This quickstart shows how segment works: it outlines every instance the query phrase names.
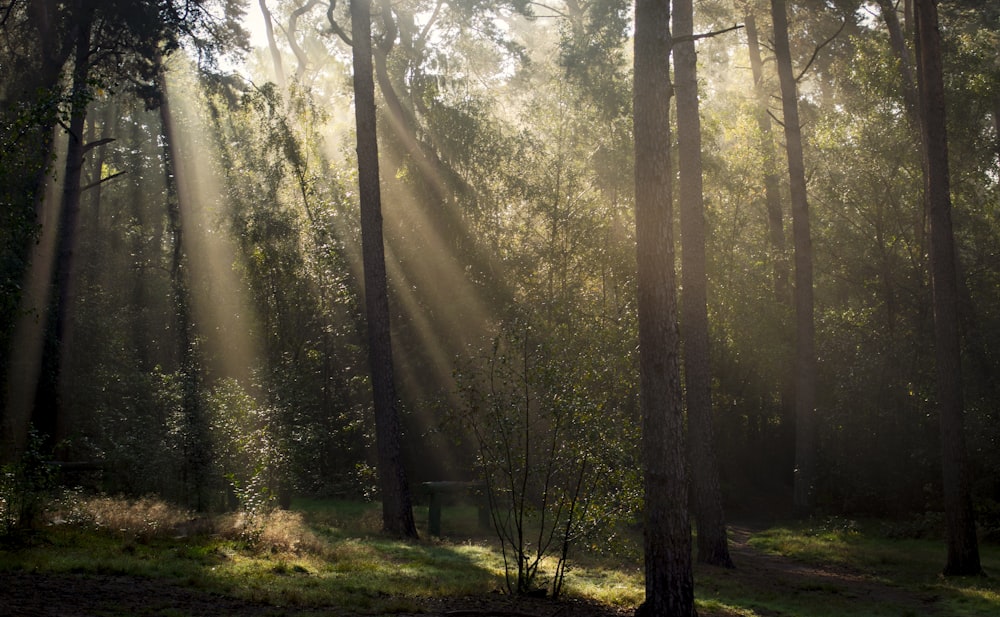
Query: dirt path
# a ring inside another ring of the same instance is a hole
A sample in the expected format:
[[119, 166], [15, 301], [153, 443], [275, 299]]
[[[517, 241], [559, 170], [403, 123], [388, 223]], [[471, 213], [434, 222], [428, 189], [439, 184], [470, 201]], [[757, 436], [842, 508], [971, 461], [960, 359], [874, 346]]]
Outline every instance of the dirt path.
[[[798, 561], [784, 556], [765, 553], [751, 547], [749, 541], [755, 531], [749, 527], [731, 527], [731, 551], [738, 568], [729, 574], [741, 582], [758, 590], [763, 589], [771, 590], [775, 595], [828, 594], [848, 599], [857, 604], [860, 614], [864, 605], [887, 604], [897, 609], [899, 615], [939, 615], [935, 605], [937, 598], [931, 595], [919, 597], [906, 590], [879, 581], [871, 574], [834, 565], [819, 566]], [[758, 614], [778, 616], [784, 614], [756, 609]]]

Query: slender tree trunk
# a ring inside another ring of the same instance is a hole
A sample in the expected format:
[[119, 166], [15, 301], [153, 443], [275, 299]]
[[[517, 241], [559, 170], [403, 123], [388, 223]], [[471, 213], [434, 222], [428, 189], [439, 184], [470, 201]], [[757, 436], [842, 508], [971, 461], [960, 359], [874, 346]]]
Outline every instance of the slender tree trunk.
[[776, 300], [783, 305], [791, 303], [789, 284], [789, 266], [787, 257], [783, 214], [780, 191], [780, 179], [776, 171], [772, 126], [768, 102], [771, 96], [764, 82], [763, 62], [760, 51], [759, 37], [754, 13], [749, 9], [745, 15], [744, 22], [748, 45], [748, 51], [757, 102], [756, 119], [760, 136], [760, 146], [766, 167], [764, 179], [765, 202], [768, 221], [769, 239], [771, 247], [773, 263], [773, 287]]
[[278, 86], [283, 90], [286, 86], [287, 82], [280, 52], [277, 45], [274, 33], [272, 15], [267, 5], [266, 0], [258, 0], [259, 6], [264, 22], [266, 38]]
[[693, 8], [691, 0], [674, 0], [673, 24], [675, 37], [689, 37], [674, 44], [673, 53], [675, 71], [680, 193], [682, 295], [681, 300], [681, 317], [691, 470], [694, 515], [697, 526], [698, 560], [712, 565], [734, 567], [729, 551], [714, 441], [707, 304], [706, 240], [701, 149], [701, 132], [697, 80], [697, 58], [693, 32]]
[[910, 51], [905, 42], [905, 36], [896, 8], [896, 4], [891, 0], [879, 0], [880, 10], [889, 35], [892, 48], [896, 56], [903, 82], [903, 95], [908, 117], [912, 124], [917, 124], [917, 87], [913, 67], [913, 62]]
[[964, 406], [961, 375], [961, 357], [956, 260], [952, 226], [944, 90], [936, 0], [916, 0], [914, 7], [922, 144], [925, 179], [925, 199], [930, 229], [930, 262], [935, 334], [935, 352], [941, 434], [942, 462], [948, 554], [944, 573], [950, 575], [973, 575], [982, 573], [968, 475], [964, 434]]
[[301, 81], [308, 67], [308, 56], [299, 43], [297, 38], [298, 20], [320, 3], [320, 0], [310, 0], [306, 4], [294, 10], [289, 14], [288, 25], [286, 33], [289, 44], [297, 61], [297, 65], [294, 76], [297, 81]]
[[32, 422], [48, 441], [50, 446], [55, 446], [68, 436], [69, 427], [64, 416], [64, 370], [71, 346], [70, 316], [69, 309], [72, 303], [72, 275], [77, 239], [77, 231], [81, 198], [81, 182], [85, 150], [84, 131], [88, 102], [88, 82], [90, 71], [90, 39], [91, 27], [90, 14], [84, 11], [74, 29], [76, 46], [74, 58], [71, 109], [57, 240], [56, 256], [53, 275], [54, 289], [48, 316], [48, 338], [42, 357], [42, 368], [37, 387]]
[[640, 369], [640, 403], [642, 411], [642, 448], [645, 500], [645, 537], [644, 544], [646, 596], [636, 615], [688, 617], [695, 614], [685, 453], [679, 377], [677, 313], [672, 222], [669, 109], [672, 90], [668, 65], [671, 46], [669, 0], [637, 0], [634, 64], [635, 199]]
[[792, 208], [795, 273], [794, 299], [796, 319], [795, 407], [796, 425], [795, 466], [793, 494], [794, 504], [799, 512], [809, 512], [813, 507], [816, 477], [817, 437], [815, 402], [817, 374], [813, 298], [813, 272], [811, 239], [801, 131], [798, 112], [796, 84], [792, 69], [785, 0], [771, 0], [774, 31], [774, 46], [780, 84], [789, 173], [791, 204]]
[[[756, 115], [760, 142], [759, 146], [764, 162], [764, 194], [772, 262], [772, 282], [775, 301], [781, 309], [793, 307], [790, 279], [790, 269], [785, 230], [785, 219], [780, 189], [779, 164], [777, 160], [769, 103], [772, 95], [764, 76], [764, 65], [760, 48], [759, 36], [752, 2], [747, 2], [745, 8], [745, 30], [757, 104]], [[782, 359], [787, 369], [780, 374], [780, 402], [779, 451], [785, 455], [781, 461], [782, 468], [794, 467], [795, 388], [793, 346], [793, 335], [783, 326], [781, 342]], [[780, 314], [782, 325], [787, 324], [786, 314], [783, 309]]]
[[388, 532], [411, 538], [417, 537], [412, 511], [411, 497], [401, 455], [399, 423], [393, 369], [387, 282], [384, 253], [372, 60], [370, 0], [351, 0], [355, 103], [362, 237], [362, 249], [371, 375], [374, 398], [379, 481], [383, 507], [383, 527]]

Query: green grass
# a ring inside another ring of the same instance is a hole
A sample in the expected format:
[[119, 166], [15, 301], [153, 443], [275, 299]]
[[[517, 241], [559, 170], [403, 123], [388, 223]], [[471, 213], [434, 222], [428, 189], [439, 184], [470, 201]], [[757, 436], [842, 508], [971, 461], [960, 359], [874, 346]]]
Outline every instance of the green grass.
[[[146, 503], [96, 500], [78, 511], [71, 522], [49, 523], [25, 545], [0, 550], [0, 571], [128, 575], [157, 579], [253, 601], [294, 608], [337, 606], [378, 613], [417, 612], [423, 598], [476, 596], [504, 589], [503, 562], [493, 537], [477, 528], [475, 507], [447, 507], [441, 524], [448, 537], [405, 542], [380, 534], [380, 510], [376, 505], [342, 501], [298, 501], [292, 511], [272, 516], [253, 547], [248, 546], [239, 518], [231, 516], [202, 521], [182, 512]], [[877, 525], [782, 525], [755, 533], [751, 539], [752, 555], [736, 555], [736, 571], [696, 565], [696, 597], [701, 617], [831, 617], [843, 615], [879, 617], [932, 614], [962, 617], [1000, 615], [1000, 585], [993, 577], [945, 578], [938, 574], [943, 564], [943, 542], [930, 540], [891, 540], [879, 534]], [[563, 590], [568, 595], [626, 609], [637, 606], [643, 599], [643, 575], [639, 559], [574, 554]], [[981, 548], [987, 572], [1000, 572], [1000, 549], [987, 545]], [[419, 526], [426, 528], [426, 507], [415, 509]], [[778, 573], [765, 571], [763, 564], [782, 563]]]
[[[895, 539], [884, 536], [881, 523], [855, 523], [839, 521], [825, 521], [775, 527], [755, 534], [749, 542], [750, 546], [765, 553], [787, 557], [808, 565], [833, 569], [846, 575], [889, 589], [887, 593], [856, 597], [857, 590], [845, 585], [817, 583], [816, 598], [810, 597], [805, 603], [795, 600], [794, 593], [762, 603], [766, 608], [793, 615], [866, 615], [937, 614], [952, 617], [1000, 616], [1000, 581], [995, 577], [1000, 571], [1000, 550], [994, 545], [985, 544], [980, 547], [982, 564], [987, 577], [945, 577], [940, 574], [945, 562], [944, 541], [939, 539]], [[903, 606], [898, 600], [908, 596], [915, 604]], [[747, 597], [752, 591], [744, 590], [738, 593]]]

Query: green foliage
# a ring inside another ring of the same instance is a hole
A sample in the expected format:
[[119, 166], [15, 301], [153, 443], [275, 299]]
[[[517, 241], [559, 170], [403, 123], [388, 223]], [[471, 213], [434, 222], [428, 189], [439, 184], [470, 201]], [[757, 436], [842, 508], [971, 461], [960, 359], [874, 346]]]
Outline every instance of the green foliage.
[[[569, 363], [544, 339], [535, 339], [535, 330], [524, 322], [514, 321], [497, 336], [491, 349], [459, 379], [464, 406], [459, 418], [475, 437], [479, 452], [479, 468], [487, 487], [493, 523], [503, 549], [507, 587], [511, 593], [531, 594], [550, 585], [554, 598], [562, 591], [570, 547], [637, 506], [634, 491], [629, 499], [629, 483], [607, 483], [612, 469], [629, 468], [627, 461], [632, 455], [630, 444], [611, 440], [614, 410], [604, 407], [588, 388], [593, 377], [586, 368]], [[546, 575], [541, 574], [544, 559], [554, 553], [556, 564]]]
[[280, 411], [274, 408], [262, 406], [233, 379], [226, 379], [216, 386], [209, 396], [208, 405], [215, 456], [214, 461], [223, 476], [228, 481], [235, 496], [238, 509], [244, 517], [242, 538], [251, 548], [259, 542], [267, 518], [277, 505], [278, 492], [283, 485], [288, 483], [287, 439], [281, 436]]
[[31, 530], [39, 521], [40, 516], [50, 497], [50, 493], [55, 484], [55, 474], [52, 468], [48, 465], [43, 447], [44, 441], [41, 435], [32, 430], [30, 434], [26, 450], [17, 461], [0, 466], [0, 539], [4, 540], [12, 538], [19, 533]]

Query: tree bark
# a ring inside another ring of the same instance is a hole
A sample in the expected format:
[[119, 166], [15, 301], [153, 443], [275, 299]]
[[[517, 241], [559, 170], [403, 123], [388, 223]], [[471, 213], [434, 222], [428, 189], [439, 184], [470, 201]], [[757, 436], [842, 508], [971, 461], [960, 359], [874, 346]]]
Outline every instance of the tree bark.
[[780, 180], [776, 172], [772, 126], [768, 102], [771, 95], [764, 83], [763, 62], [760, 51], [759, 37], [754, 13], [748, 9], [745, 14], [744, 22], [748, 45], [748, 51], [757, 102], [756, 119], [760, 136], [760, 147], [766, 167], [764, 179], [764, 192], [773, 265], [773, 289], [777, 303], [790, 305], [789, 273], [784, 226], [784, 216], [781, 202], [780, 187]]
[[56, 446], [68, 436], [69, 428], [63, 404], [64, 369], [71, 345], [70, 317], [69, 310], [72, 300], [72, 275], [81, 197], [81, 182], [85, 149], [84, 132], [89, 96], [91, 12], [82, 11], [73, 29], [75, 47], [70, 120], [57, 237], [56, 255], [53, 276], [54, 290], [49, 309], [48, 320], [49, 337], [42, 355], [42, 369], [39, 376], [32, 419], [34, 426], [45, 438], [49, 447]]
[[417, 537], [412, 511], [411, 497], [401, 455], [399, 423], [393, 369], [387, 282], [384, 253], [372, 60], [370, 0], [351, 0], [355, 103], [362, 237], [362, 247], [370, 362], [374, 400], [379, 482], [383, 508], [383, 527], [387, 532], [406, 537]]
[[259, 7], [264, 21], [266, 38], [275, 73], [275, 77], [278, 85], [283, 91], [286, 86], [287, 81], [280, 52], [278, 48], [274, 34], [272, 15], [267, 5], [266, 0], [259, 0]]
[[673, 54], [675, 71], [680, 193], [682, 295], [681, 300], [681, 319], [688, 422], [688, 431], [694, 514], [697, 527], [697, 555], [700, 562], [727, 567], [734, 567], [729, 550], [714, 442], [707, 302], [706, 242], [701, 145], [701, 132], [697, 80], [697, 58], [693, 32], [693, 0], [674, 0], [673, 24], [675, 36], [688, 38], [674, 43]]
[[669, 71], [671, 41], [669, 0], [637, 0], [634, 45], [634, 81], [633, 102], [635, 146], [635, 198], [640, 370], [640, 402], [642, 413], [642, 449], [645, 501], [645, 600], [636, 615], [688, 617], [695, 614], [686, 470], [678, 359], [678, 339], [672, 222], [669, 109], [672, 92]]
[[797, 88], [792, 68], [788, 34], [788, 26], [785, 0], [771, 0], [774, 31], [774, 45], [781, 91], [789, 175], [792, 212], [795, 273], [794, 299], [796, 319], [795, 388], [796, 441], [793, 495], [794, 505], [799, 512], [808, 513], [813, 507], [816, 476], [817, 438], [815, 410], [817, 371], [813, 298], [813, 270], [811, 240], [802, 140], [798, 109]]
[[943, 76], [936, 0], [915, 0], [914, 9], [923, 162], [925, 178], [925, 200], [930, 230], [930, 262], [935, 338], [935, 355], [941, 434], [942, 463], [947, 539], [947, 561], [944, 571], [946, 575], [973, 575], [982, 573], [969, 484], [964, 433], [964, 405], [961, 375], [961, 357], [956, 259], [952, 226]]
[[903, 95], [908, 117], [912, 124], [916, 124], [917, 111], [918, 107], [917, 98], [917, 88], [913, 70], [913, 61], [905, 41], [905, 37], [895, 4], [890, 0], [879, 0], [880, 10], [889, 35], [892, 48], [899, 64], [900, 72], [903, 83]]

